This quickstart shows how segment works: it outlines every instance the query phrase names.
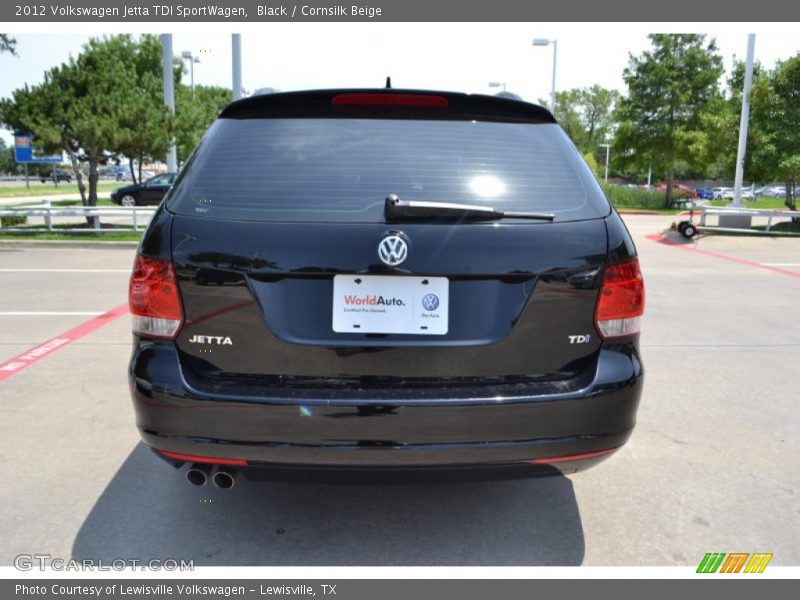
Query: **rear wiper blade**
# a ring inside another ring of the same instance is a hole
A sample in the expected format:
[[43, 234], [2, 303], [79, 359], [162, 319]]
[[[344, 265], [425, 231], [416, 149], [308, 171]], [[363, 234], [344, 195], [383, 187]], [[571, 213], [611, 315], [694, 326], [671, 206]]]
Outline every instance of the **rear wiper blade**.
[[528, 219], [553, 221], [556, 215], [549, 213], [502, 211], [491, 207], [457, 203], [401, 199], [396, 194], [391, 194], [386, 198], [384, 212], [387, 223], [399, 222], [411, 220], [437, 219], [458, 220], [500, 220], [505, 218], [520, 219]]

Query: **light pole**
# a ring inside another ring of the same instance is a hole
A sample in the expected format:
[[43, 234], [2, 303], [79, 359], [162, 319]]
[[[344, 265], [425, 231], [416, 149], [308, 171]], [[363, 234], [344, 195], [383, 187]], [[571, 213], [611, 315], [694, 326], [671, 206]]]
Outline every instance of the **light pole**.
[[232, 44], [232, 81], [233, 101], [241, 99], [243, 95], [242, 86], [242, 72], [241, 49], [241, 34], [232, 34], [231, 38]]
[[748, 40], [743, 97], [740, 118], [739, 140], [736, 161], [734, 195], [732, 206], [741, 207], [741, 192], [743, 177], [743, 171], [745, 158], [749, 119], [750, 96], [752, 81], [755, 39], [755, 34], [748, 34]]
[[[164, 100], [169, 112], [173, 115], [175, 114], [173, 67], [172, 34], [162, 34], [160, 37], [162, 48], [162, 68]], [[173, 173], [177, 171], [177, 158], [176, 143], [173, 137], [170, 142], [166, 158], [168, 171]]]
[[551, 44], [553, 45], [553, 67], [552, 74], [551, 97], [551, 104], [550, 108], [552, 113], [555, 115], [556, 105], [556, 78], [557, 56], [557, 39], [535, 38], [532, 43], [533, 46], [547, 46]]
[[606, 184], [608, 181], [609, 158], [610, 154], [610, 144], [606, 143], [604, 144], [599, 144], [600, 147], [604, 147], [606, 149], [605, 168], [605, 172], [604, 179]]
[[506, 83], [504, 82], [500, 82], [492, 81], [494, 82], [489, 82], [488, 85], [491, 88], [496, 88], [501, 87], [504, 92], [506, 91]]
[[188, 60], [190, 65], [190, 81], [192, 98], [194, 99], [194, 63], [200, 63], [199, 58], [195, 56], [189, 51], [183, 51], [181, 54], [182, 59]]

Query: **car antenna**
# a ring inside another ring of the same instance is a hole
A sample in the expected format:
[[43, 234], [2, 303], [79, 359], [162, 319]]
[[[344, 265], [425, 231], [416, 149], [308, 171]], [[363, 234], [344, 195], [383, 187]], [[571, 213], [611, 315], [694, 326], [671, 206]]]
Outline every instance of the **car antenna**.
[[390, 89], [392, 88], [391, 83], [391, 77], [389, 76], [386, 77], [386, 82], [385, 87], [386, 89]]

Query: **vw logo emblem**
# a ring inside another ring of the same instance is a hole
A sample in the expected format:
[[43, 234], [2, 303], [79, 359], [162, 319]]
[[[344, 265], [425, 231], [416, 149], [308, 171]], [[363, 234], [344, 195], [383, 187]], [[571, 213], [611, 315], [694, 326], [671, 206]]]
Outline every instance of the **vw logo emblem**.
[[378, 254], [381, 261], [388, 266], [396, 266], [402, 263], [406, 260], [408, 253], [408, 247], [406, 241], [398, 235], [393, 234], [387, 236], [382, 239], [378, 246]]
[[439, 305], [439, 299], [437, 295], [433, 294], [426, 294], [422, 299], [422, 304], [424, 308], [428, 311], [433, 311], [437, 309]]

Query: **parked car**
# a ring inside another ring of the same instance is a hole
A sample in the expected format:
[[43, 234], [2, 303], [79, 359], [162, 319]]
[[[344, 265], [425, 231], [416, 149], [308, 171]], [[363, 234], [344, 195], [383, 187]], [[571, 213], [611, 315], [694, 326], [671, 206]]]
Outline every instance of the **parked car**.
[[134, 184], [119, 188], [113, 191], [110, 196], [113, 202], [122, 206], [128, 207], [146, 205], [156, 205], [160, 203], [174, 182], [176, 177], [176, 173], [165, 173], [154, 177], [142, 183]]
[[714, 193], [712, 188], [696, 188], [697, 197], [701, 199], [709, 200], [714, 198]]
[[113, 179], [116, 181], [122, 181], [131, 179], [129, 170], [123, 166], [109, 166], [98, 170], [98, 176]]
[[786, 194], [786, 186], [771, 186], [766, 188], [762, 192], [762, 196], [766, 197], [777, 198], [784, 198]]
[[[724, 188], [721, 194], [720, 198], [727, 200], [733, 200], [735, 195], [735, 188]], [[741, 199], [753, 199], [754, 195], [751, 188], [743, 188], [741, 191]]]
[[65, 170], [56, 168], [45, 171], [40, 174], [40, 180], [42, 183], [55, 182], [65, 182], [70, 183], [72, 180], [72, 173]]
[[721, 199], [725, 198], [728, 193], [732, 199], [733, 188], [720, 187], [713, 187], [712, 190], [713, 199]]
[[[693, 199], [698, 197], [697, 191], [693, 188], [684, 184], [677, 182], [673, 184], [673, 193], [681, 192], [684, 197]], [[656, 185], [655, 188], [661, 190], [666, 190], [667, 186], [668, 185], [664, 182]]]
[[631, 434], [643, 384], [638, 325], [644, 309], [644, 285], [633, 240], [581, 156], [546, 108], [511, 99], [454, 93], [381, 89], [280, 93], [250, 97], [230, 104], [213, 124], [149, 224], [136, 255], [129, 291], [134, 336], [128, 378], [140, 436], [160, 457], [175, 466], [187, 465], [188, 482], [231, 488], [239, 471], [247, 477], [334, 479], [389, 476], [396, 480], [455, 477], [504, 478], [574, 473], [617, 452]]

